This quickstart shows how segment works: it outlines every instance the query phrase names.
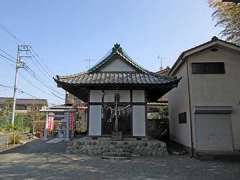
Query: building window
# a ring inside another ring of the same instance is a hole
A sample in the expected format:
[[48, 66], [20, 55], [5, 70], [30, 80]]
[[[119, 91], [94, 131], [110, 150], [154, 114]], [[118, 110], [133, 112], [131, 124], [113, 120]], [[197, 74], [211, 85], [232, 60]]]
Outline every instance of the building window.
[[192, 63], [192, 74], [223, 74], [225, 73], [225, 69], [224, 62], [208, 62], [206, 63]]
[[179, 124], [183, 124], [187, 123], [187, 116], [186, 112], [182, 112], [184, 113], [180, 113], [179, 116]]

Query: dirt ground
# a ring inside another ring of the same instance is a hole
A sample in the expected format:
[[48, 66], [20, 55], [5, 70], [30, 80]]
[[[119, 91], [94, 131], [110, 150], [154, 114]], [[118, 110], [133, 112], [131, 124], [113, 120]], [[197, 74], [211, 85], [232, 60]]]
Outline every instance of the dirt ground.
[[8, 180], [9, 179], [27, 179], [31, 180], [50, 179], [63, 179], [104, 180], [112, 179], [117, 180], [124, 179], [141, 180], [145, 179], [150, 180], [157, 180], [161, 179], [166, 180], [223, 180], [235, 180], [240, 179], [240, 160], [201, 160], [193, 159], [188, 156], [170, 156], [155, 158], [134, 158], [130, 160], [104, 160], [100, 158], [84, 156], [85, 155], [67, 154], [65, 152], [65, 142], [60, 142], [48, 143], [42, 140], [35, 140], [22, 146], [5, 152], [0, 153], [0, 179]]

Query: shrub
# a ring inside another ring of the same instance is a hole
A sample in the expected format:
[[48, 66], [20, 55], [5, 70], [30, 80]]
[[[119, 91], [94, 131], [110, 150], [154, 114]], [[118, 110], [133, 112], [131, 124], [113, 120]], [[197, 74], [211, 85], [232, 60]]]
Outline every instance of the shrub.
[[9, 121], [8, 117], [4, 116], [0, 116], [0, 129], [6, 129], [8, 127]]
[[12, 132], [9, 138], [9, 144], [19, 144], [21, 141], [21, 136], [15, 132], [13, 134]]

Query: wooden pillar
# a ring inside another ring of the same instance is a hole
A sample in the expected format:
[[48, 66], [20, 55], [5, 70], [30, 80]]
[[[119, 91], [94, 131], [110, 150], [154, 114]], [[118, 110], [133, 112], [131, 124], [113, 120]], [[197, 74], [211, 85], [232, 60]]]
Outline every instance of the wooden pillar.
[[49, 115], [48, 117], [49, 113], [50, 112], [46, 112], [46, 119], [45, 124], [44, 135], [44, 139], [47, 140], [48, 138], [48, 119]]

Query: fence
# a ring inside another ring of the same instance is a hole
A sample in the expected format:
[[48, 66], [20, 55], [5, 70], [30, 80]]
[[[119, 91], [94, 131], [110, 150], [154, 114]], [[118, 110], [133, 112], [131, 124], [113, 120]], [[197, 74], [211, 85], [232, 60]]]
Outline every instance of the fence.
[[0, 152], [5, 150], [8, 149], [9, 140], [9, 136], [8, 135], [4, 135], [0, 134]]

